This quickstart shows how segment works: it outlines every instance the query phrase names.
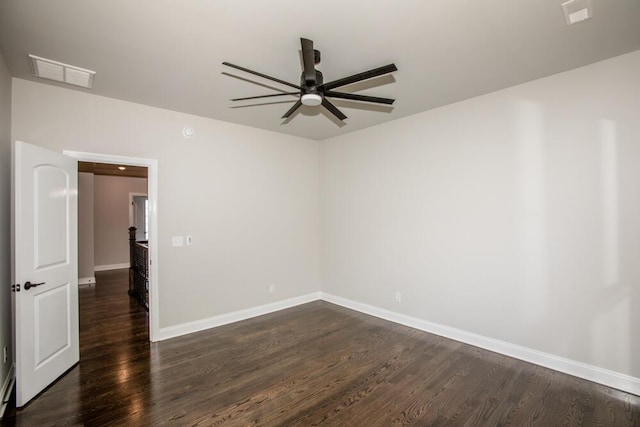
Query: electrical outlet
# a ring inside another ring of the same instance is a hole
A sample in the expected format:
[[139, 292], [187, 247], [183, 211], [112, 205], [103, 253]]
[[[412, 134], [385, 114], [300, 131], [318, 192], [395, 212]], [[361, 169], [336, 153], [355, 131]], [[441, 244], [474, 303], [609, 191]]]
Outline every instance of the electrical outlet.
[[173, 236], [172, 239], [172, 246], [175, 247], [183, 246], [184, 242], [183, 236]]
[[186, 244], [187, 246], [192, 245], [193, 241], [193, 239], [191, 235], [187, 235], [186, 238]]
[[270, 294], [274, 294], [276, 292], [276, 288], [275, 285], [271, 284], [270, 286], [269, 284], [269, 292]]
[[400, 292], [396, 292], [395, 295], [395, 301], [399, 303], [402, 302], [402, 294]]

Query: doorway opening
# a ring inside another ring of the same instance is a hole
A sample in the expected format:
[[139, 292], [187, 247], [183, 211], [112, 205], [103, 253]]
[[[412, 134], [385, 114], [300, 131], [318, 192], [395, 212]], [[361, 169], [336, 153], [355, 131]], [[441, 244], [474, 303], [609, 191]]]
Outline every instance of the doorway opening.
[[135, 241], [148, 241], [149, 216], [148, 199], [147, 193], [141, 193], [129, 192], [129, 226], [135, 228]]
[[158, 281], [158, 260], [157, 195], [157, 160], [153, 159], [71, 151], [66, 151], [62, 153], [75, 159], [79, 162], [85, 162], [119, 166], [132, 169], [145, 169], [147, 176], [147, 186], [146, 199], [144, 203], [145, 209], [143, 220], [148, 248], [148, 301], [149, 323], [149, 338], [152, 342], [157, 341], [159, 326]]

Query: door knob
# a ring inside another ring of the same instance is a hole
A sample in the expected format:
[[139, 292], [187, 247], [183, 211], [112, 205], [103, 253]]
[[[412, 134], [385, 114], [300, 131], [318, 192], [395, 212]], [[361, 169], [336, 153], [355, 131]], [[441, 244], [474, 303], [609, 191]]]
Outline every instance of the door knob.
[[24, 284], [24, 289], [27, 290], [28, 290], [33, 287], [37, 287], [38, 286], [43, 285], [47, 282], [36, 283], [32, 283], [28, 281]]

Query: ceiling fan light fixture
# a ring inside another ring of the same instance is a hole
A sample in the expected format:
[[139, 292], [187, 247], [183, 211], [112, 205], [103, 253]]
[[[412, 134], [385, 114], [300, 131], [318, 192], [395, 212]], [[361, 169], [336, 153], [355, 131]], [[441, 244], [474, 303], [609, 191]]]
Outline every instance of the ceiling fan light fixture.
[[308, 94], [303, 94], [301, 97], [301, 101], [303, 105], [310, 106], [318, 106], [322, 104], [322, 97], [319, 95], [315, 93], [306, 93]]

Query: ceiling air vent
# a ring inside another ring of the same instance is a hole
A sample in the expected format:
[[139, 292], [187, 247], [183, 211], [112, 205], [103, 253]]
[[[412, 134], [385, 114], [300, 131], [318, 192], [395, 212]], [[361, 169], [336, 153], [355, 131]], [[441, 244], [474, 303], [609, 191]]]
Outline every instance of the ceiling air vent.
[[43, 78], [91, 89], [95, 72], [66, 64], [39, 57], [34, 55], [29, 55], [33, 73], [37, 77]]
[[585, 20], [591, 18], [593, 9], [592, 10], [591, 0], [570, 0], [561, 4], [566, 24], [568, 26]]

